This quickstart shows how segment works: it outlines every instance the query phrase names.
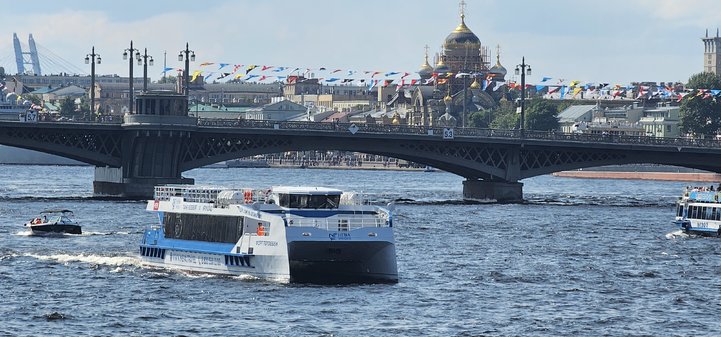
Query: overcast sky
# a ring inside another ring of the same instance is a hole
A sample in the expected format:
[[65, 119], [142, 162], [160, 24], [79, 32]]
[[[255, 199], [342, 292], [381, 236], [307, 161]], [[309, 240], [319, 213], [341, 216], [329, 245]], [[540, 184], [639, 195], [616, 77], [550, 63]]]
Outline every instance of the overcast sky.
[[[358, 70], [416, 72], [422, 63], [425, 45], [430, 45], [431, 54], [439, 51], [444, 39], [459, 24], [459, 6], [457, 0], [303, 0], [167, 1], [34, 0], [13, 2], [12, 8], [6, 5], [0, 16], [5, 36], [0, 39], [0, 62], [11, 73], [16, 72], [11, 33], [16, 32], [23, 43], [27, 43], [27, 35], [32, 33], [38, 44], [87, 73], [91, 68], [82, 61], [93, 45], [104, 61], [95, 70], [100, 74], [128, 75], [128, 62], [121, 59], [132, 38], [136, 47], [147, 48], [157, 63], [148, 72], [156, 80], [163, 68], [163, 52], [167, 51], [168, 67], [182, 67], [176, 56], [188, 41], [197, 58], [191, 71], [204, 62], [216, 62], [312, 68], [321, 67]], [[700, 39], [707, 28], [713, 36], [721, 22], [721, 0], [630, 0], [572, 1], [466, 0], [466, 23], [487, 47], [501, 46], [501, 62], [511, 73], [524, 55], [534, 71], [528, 83], [538, 82], [544, 76], [586, 82], [628, 83], [632, 81], [686, 81], [690, 75], [703, 70], [703, 45]], [[135, 74], [143, 72], [136, 66]]]

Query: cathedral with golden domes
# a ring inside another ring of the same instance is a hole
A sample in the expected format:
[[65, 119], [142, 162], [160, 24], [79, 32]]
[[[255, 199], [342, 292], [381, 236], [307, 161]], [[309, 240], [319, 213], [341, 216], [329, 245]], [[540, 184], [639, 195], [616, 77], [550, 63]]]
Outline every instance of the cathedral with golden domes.
[[465, 0], [460, 1], [460, 23], [446, 38], [442, 46], [441, 54], [436, 54], [433, 67], [429, 62], [428, 47], [426, 46], [425, 60], [418, 71], [423, 85], [417, 86], [412, 95], [411, 100], [413, 107], [407, 118], [408, 124], [413, 125], [440, 126], [467, 126], [467, 119], [469, 114], [480, 109], [490, 109], [496, 105], [497, 100], [488, 89], [497, 88], [500, 83], [504, 82], [507, 72], [500, 62], [500, 47], [496, 50], [496, 64], [490, 67], [488, 47], [483, 45], [480, 40], [467, 26], [465, 20]]

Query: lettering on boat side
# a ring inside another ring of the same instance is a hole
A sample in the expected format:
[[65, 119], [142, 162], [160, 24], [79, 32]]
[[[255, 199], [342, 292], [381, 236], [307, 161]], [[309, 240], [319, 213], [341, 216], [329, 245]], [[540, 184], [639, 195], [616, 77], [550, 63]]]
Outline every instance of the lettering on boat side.
[[344, 233], [340, 232], [340, 233], [335, 232], [333, 233], [329, 233], [329, 238], [331, 241], [340, 240], [352, 240], [351, 234], [349, 233]]
[[268, 241], [262, 240], [260, 241], [256, 241], [256, 245], [259, 246], [270, 246], [275, 247], [273, 246], [278, 246], [278, 242], [276, 241]]
[[213, 205], [209, 204], [194, 204], [185, 203], [182, 207], [183, 210], [196, 211], [212, 211], [213, 207]]
[[177, 252], [173, 252], [170, 256], [170, 261], [184, 264], [207, 265], [214, 265], [219, 266], [224, 264], [222, 262], [219, 255], [218, 257], [214, 256], [202, 255], [193, 253]]

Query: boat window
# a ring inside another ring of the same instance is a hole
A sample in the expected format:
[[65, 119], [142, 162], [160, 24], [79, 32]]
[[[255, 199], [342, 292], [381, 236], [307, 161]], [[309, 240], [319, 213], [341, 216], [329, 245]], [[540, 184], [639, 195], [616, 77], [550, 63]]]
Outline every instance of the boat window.
[[712, 220], [716, 220], [718, 214], [717, 213], [717, 208], [713, 207], [709, 207], [710, 213], [709, 219]]
[[695, 219], [696, 217], [696, 211], [697, 207], [695, 206], [689, 206], [689, 211], [688, 218]]
[[201, 214], [193, 214], [165, 213], [163, 219], [164, 231], [166, 238], [212, 242], [236, 243], [243, 234], [243, 217], [221, 216], [216, 216]]
[[677, 209], [677, 215], [678, 217], [682, 217], [683, 215], [684, 206], [683, 205], [679, 205]]
[[318, 195], [296, 194], [279, 194], [279, 204], [281, 207], [294, 208], [326, 209], [333, 209], [338, 207], [340, 200], [340, 195]]

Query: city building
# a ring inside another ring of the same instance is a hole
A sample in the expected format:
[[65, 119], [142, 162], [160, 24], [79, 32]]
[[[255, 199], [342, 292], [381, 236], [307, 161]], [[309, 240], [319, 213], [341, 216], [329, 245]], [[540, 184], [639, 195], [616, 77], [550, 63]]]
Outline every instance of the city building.
[[322, 112], [328, 110], [342, 112], [358, 112], [372, 109], [377, 105], [378, 89], [369, 90], [367, 86], [360, 86], [344, 84], [336, 85], [323, 85], [317, 78], [307, 78], [303, 76], [289, 76], [286, 81], [283, 88], [283, 97], [292, 102], [308, 107], [313, 107]]
[[671, 106], [667, 104], [661, 104], [657, 107], [644, 110], [644, 115], [639, 122], [645, 130], [645, 136], [666, 137], [678, 137], [681, 135], [680, 126], [680, 107], [676, 106]]
[[707, 28], [705, 37], [702, 40], [704, 44], [704, 72], [708, 72], [717, 75], [721, 75], [721, 37], [719, 36], [719, 32], [718, 28], [715, 37], [709, 37], [708, 30]]

